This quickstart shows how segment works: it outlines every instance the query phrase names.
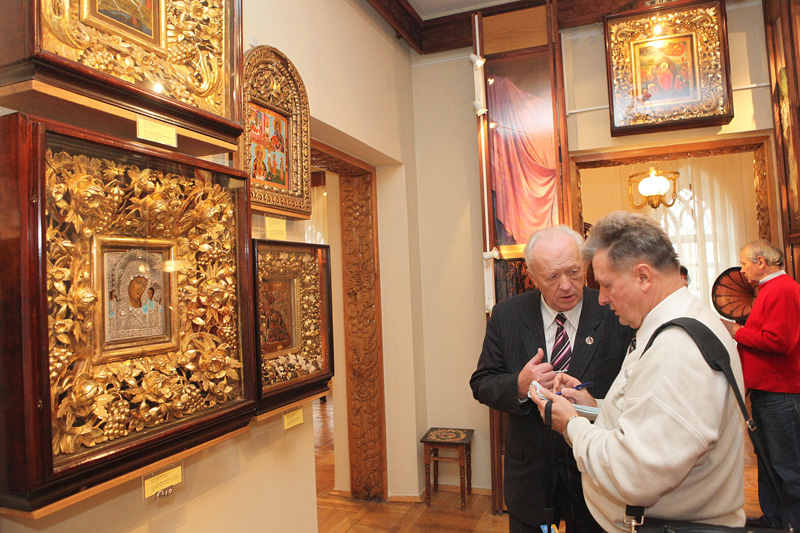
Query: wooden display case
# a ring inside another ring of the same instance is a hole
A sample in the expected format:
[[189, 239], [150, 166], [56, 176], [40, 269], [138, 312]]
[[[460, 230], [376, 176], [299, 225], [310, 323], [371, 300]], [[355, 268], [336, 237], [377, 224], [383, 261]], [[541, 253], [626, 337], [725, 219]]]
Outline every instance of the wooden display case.
[[18, 114], [0, 117], [0, 210], [5, 215], [0, 231], [3, 259], [0, 280], [0, 506], [28, 512], [246, 426], [255, 412], [255, 382], [252, 337], [252, 281], [247, 176], [243, 172], [159, 149], [123, 141], [46, 120]]
[[[116, 135], [134, 139], [129, 114], [141, 115], [177, 127], [187, 140], [198, 134], [217, 141], [221, 149], [214, 152], [208, 147], [178, 147], [181, 151], [201, 154], [235, 150], [242, 127], [240, 95], [241, 47], [241, 0], [195, 1], [189, 5], [181, 0], [150, 0], [146, 2], [110, 2], [106, 0], [38, 0], [24, 3], [0, 0], [3, 22], [0, 34], [0, 105]], [[120, 123], [120, 117], [127, 117], [127, 122]], [[95, 104], [81, 103], [86, 99]]]
[[254, 260], [257, 342], [259, 381], [258, 413], [265, 413], [327, 390], [329, 382], [334, 375], [330, 257], [330, 246], [281, 241], [253, 240]]

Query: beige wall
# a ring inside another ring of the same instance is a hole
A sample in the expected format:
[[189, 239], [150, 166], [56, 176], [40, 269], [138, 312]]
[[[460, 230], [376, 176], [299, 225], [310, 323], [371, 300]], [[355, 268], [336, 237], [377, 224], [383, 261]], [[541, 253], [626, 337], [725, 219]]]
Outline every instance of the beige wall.
[[[482, 341], [484, 327], [481, 210], [476, 118], [472, 105], [474, 99], [473, 70], [468, 49], [417, 58], [413, 66], [415, 127], [417, 144], [418, 190], [424, 329], [424, 362], [428, 425], [434, 427], [473, 428], [477, 430], [473, 445], [473, 487], [490, 488], [488, 432], [488, 409], [473, 400], [468, 381], [475, 368]], [[440, 465], [440, 483], [459, 485], [458, 469], [455, 464]]]
[[12, 518], [0, 518], [0, 529], [5, 533], [31, 532], [74, 533], [111, 531], [135, 533], [227, 531], [285, 531], [316, 532], [316, 494], [314, 480], [312, 411], [308, 404], [304, 409], [304, 424], [285, 430], [281, 419], [251, 424], [250, 431], [184, 460], [184, 484], [170, 497], [160, 502], [144, 502], [142, 498], [142, 480], [138, 479], [125, 483], [92, 498], [35, 521]]

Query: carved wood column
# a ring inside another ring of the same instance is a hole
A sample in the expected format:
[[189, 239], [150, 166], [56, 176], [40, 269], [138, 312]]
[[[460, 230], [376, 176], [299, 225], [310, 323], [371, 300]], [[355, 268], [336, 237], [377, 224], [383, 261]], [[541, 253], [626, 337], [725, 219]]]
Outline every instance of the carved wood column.
[[312, 165], [340, 175], [340, 200], [345, 328], [345, 353], [349, 447], [351, 482], [351, 496], [355, 499], [385, 501], [388, 495], [387, 474], [381, 316], [375, 169], [367, 164], [339, 151], [312, 140]]

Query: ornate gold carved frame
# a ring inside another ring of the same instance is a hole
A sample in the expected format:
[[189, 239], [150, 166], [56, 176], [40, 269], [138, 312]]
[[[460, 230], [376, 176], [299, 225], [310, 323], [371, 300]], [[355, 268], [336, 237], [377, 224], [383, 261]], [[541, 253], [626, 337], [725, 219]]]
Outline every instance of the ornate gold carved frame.
[[671, 129], [726, 124], [733, 118], [724, 0], [678, 5], [669, 5], [622, 15], [609, 16], [604, 19], [610, 108], [611, 134], [615, 136]]
[[[295, 218], [309, 218], [311, 213], [309, 108], [307, 94], [301, 77], [291, 61], [277, 49], [267, 46], [260, 46], [250, 50], [245, 57], [243, 99], [243, 115], [246, 119], [239, 154], [240, 167], [248, 171], [250, 175], [252, 209], [284, 215]], [[273, 129], [275, 123], [286, 124], [285, 131]]]
[[281, 241], [253, 240], [255, 259], [254, 265], [257, 333], [256, 342], [260, 375], [260, 389], [259, 412], [267, 411], [317, 392], [326, 391], [333, 372], [333, 357], [332, 314], [330, 287], [330, 257], [329, 246]]
[[209, 113], [235, 121], [238, 115], [234, 99], [237, 77], [234, 44], [237, 1], [233, 0], [199, 0], [190, 4], [182, 0], [153, 0], [149, 2], [111, 2], [107, 0], [41, 0], [40, 11], [41, 50], [81, 64], [85, 73], [95, 72], [129, 82], [159, 98], [164, 96]]

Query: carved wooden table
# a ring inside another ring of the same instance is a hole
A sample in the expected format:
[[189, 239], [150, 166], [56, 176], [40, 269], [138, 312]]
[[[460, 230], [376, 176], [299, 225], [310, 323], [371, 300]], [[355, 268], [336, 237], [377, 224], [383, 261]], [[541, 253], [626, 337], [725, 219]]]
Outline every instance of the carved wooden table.
[[[430, 507], [430, 496], [431, 492], [430, 475], [431, 461], [433, 461], [433, 490], [438, 492], [438, 465], [440, 461], [450, 461], [459, 463], [460, 471], [461, 509], [465, 509], [466, 500], [465, 495], [465, 484], [467, 493], [471, 494], [471, 441], [474, 434], [474, 429], [430, 428], [420, 441], [424, 444], [425, 469], [426, 505]], [[443, 449], [455, 449], [458, 453], [458, 457], [440, 456], [439, 451]]]

